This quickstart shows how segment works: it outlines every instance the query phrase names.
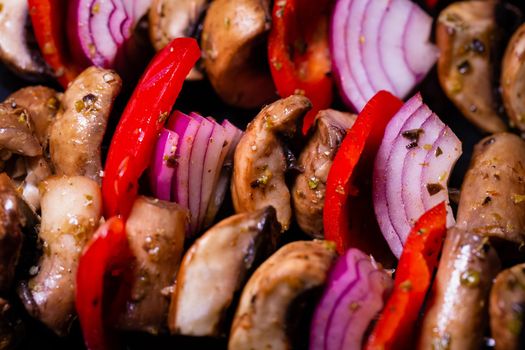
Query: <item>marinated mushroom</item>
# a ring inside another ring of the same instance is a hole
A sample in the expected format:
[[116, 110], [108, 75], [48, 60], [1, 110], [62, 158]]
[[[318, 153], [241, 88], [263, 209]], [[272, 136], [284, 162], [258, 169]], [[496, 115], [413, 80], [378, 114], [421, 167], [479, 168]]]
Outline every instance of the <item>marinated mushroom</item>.
[[270, 0], [216, 0], [211, 3], [204, 20], [201, 45], [202, 45], [204, 66], [212, 86], [225, 103], [238, 107], [245, 108], [254, 108], [270, 102], [277, 98], [266, 57], [265, 50], [266, 37], [271, 27]]
[[487, 324], [488, 299], [493, 279], [500, 270], [500, 263], [496, 252], [486, 237], [452, 227], [447, 234], [437, 274], [423, 321], [421, 335], [418, 346], [421, 349], [476, 350], [482, 348], [484, 330]]
[[290, 194], [286, 185], [284, 176], [287, 169], [287, 163], [284, 151], [279, 136], [284, 135], [293, 135], [296, 130], [296, 123], [311, 109], [311, 103], [305, 96], [294, 95], [287, 98], [279, 100], [268, 106], [264, 107], [261, 111], [248, 126], [236, 149], [234, 157], [234, 167], [231, 187], [233, 204], [237, 213], [253, 211], [257, 209], [272, 206], [276, 209], [278, 220], [284, 231], [288, 229], [291, 221], [291, 214]]
[[176, 288], [172, 298], [169, 320], [170, 330], [174, 333], [193, 336], [219, 336], [223, 331], [224, 321], [234, 298], [235, 293], [239, 291], [252, 271], [275, 249], [277, 236], [280, 231], [280, 226], [277, 222], [275, 209], [269, 207], [252, 212], [238, 214], [222, 221], [210, 229], [192, 245], [184, 257], [177, 278]]
[[507, 47], [502, 64], [501, 85], [503, 101], [506, 111], [514, 125], [524, 132], [525, 130], [525, 42], [525, 23], [516, 31]]
[[100, 183], [101, 161], [100, 148], [113, 103], [121, 88], [122, 82], [119, 76], [113, 71], [95, 67], [90, 67], [80, 74], [70, 85], [64, 94], [62, 101], [62, 105], [50, 130], [50, 152], [51, 160], [58, 175], [64, 174], [69, 176], [78, 175], [86, 176]]
[[0, 103], [0, 149], [10, 152], [26, 156], [33, 157], [42, 155], [42, 148], [37, 138], [34, 134], [34, 126], [26, 109], [6, 103]]
[[187, 210], [174, 203], [143, 197], [139, 197], [134, 204], [126, 224], [126, 230], [132, 253], [136, 259], [135, 276], [131, 289], [130, 297], [126, 304], [125, 311], [119, 318], [118, 327], [127, 330], [138, 330], [156, 334], [167, 329], [167, 317], [172, 286], [175, 280], [182, 254], [187, 223], [189, 214]]
[[32, 33], [32, 29], [30, 25], [28, 3], [27, 1], [15, 0], [3, 0], [1, 4], [0, 13], [0, 59], [11, 69], [18, 74], [26, 78], [35, 79], [40, 79], [49, 73], [49, 70], [44, 62]]
[[513, 134], [502, 133], [490, 136], [482, 140], [475, 146], [470, 166], [464, 178], [461, 193], [456, 222], [457, 227], [463, 230], [487, 236], [494, 236], [521, 245], [525, 243], [525, 141]]
[[100, 188], [96, 182], [83, 176], [57, 176], [46, 179], [41, 185], [41, 196], [42, 218], [39, 236], [43, 243], [43, 254], [37, 266], [31, 268], [32, 277], [27, 281], [21, 281], [18, 292], [28, 312], [34, 317], [38, 319], [59, 335], [66, 335], [75, 314], [75, 280], [79, 257], [86, 243], [90, 239], [99, 223], [102, 203]]
[[42, 86], [30, 86], [19, 90], [10, 95], [5, 101], [5, 103], [23, 108], [28, 112], [34, 126], [34, 132], [43, 148], [46, 149], [49, 137], [49, 126], [54, 119], [60, 105], [59, 94], [53, 89]]
[[42, 157], [28, 157], [24, 158], [19, 158], [17, 162], [23, 163], [22, 176], [18, 179], [13, 173], [13, 179], [17, 185], [17, 189], [21, 194], [22, 197], [32, 210], [36, 213], [40, 208], [40, 194], [39, 187], [40, 183], [52, 175], [51, 169], [47, 161]]
[[454, 2], [441, 12], [437, 21], [436, 38], [437, 44], [441, 52], [438, 62], [438, 74], [440, 83], [446, 94], [467, 119], [484, 131], [493, 133], [506, 130], [506, 126], [503, 120], [499, 117], [493, 92], [492, 82], [493, 70], [496, 63], [491, 60], [494, 48], [494, 42], [498, 37], [495, 15], [495, 7], [498, 1], [492, 0]]
[[317, 238], [323, 238], [323, 211], [327, 177], [337, 150], [348, 129], [353, 125], [357, 115], [330, 110], [319, 111], [315, 119], [314, 132], [302, 152], [298, 160], [298, 166], [304, 170], [296, 179], [292, 191], [292, 197], [295, 217], [301, 229], [310, 236]]
[[516, 350], [525, 348], [525, 329], [523, 323], [525, 319], [525, 264], [520, 264], [501, 272], [494, 281], [490, 297], [490, 316], [491, 334], [495, 341], [495, 350]]
[[[290, 314], [292, 306], [297, 299], [308, 295], [312, 297], [319, 291], [325, 282], [330, 268], [337, 255], [332, 245], [324, 241], [298, 241], [287, 244], [276, 252], [259, 267], [251, 277], [243, 290], [239, 304], [232, 325], [228, 346], [228, 350], [261, 349], [270, 349], [277, 350], [294, 348], [290, 337], [292, 330], [286, 322], [293, 319], [308, 321], [308, 317], [294, 317]], [[307, 334], [302, 334], [301, 339], [309, 338]]]

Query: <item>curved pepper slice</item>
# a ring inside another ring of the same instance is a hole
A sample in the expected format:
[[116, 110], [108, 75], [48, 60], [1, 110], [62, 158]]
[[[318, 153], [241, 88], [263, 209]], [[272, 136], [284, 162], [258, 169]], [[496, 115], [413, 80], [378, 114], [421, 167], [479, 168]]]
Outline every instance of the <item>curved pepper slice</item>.
[[107, 157], [102, 185], [104, 208], [106, 217], [121, 215], [124, 219], [128, 215], [138, 190], [138, 180], [149, 164], [154, 147], [159, 134], [177, 98], [186, 77], [200, 56], [200, 50], [194, 38], [177, 38], [172, 41], [154, 57], [135, 89], [122, 115], [111, 142]]
[[64, 21], [67, 5], [67, 0], [28, 0], [29, 12], [35, 36], [39, 47], [45, 61], [53, 70], [56, 78], [63, 88], [67, 88], [68, 85], [82, 70], [74, 64], [66, 48], [65, 25]]
[[325, 239], [335, 242], [338, 253], [343, 254], [349, 247], [354, 247], [374, 256], [383, 263], [388, 264], [391, 260], [392, 256], [382, 237], [375, 218], [371, 198], [371, 180], [374, 160], [382, 140], [386, 126], [390, 120], [404, 103], [393, 95], [385, 91], [380, 91], [370, 100], [359, 115], [351, 129], [347, 133], [336, 155], [327, 179], [325, 203], [323, 218]]
[[442, 202], [422, 215], [409, 234], [396, 271], [393, 291], [384, 309], [369, 338], [365, 349], [370, 350], [409, 349], [413, 347], [415, 325], [426, 295], [431, 283], [433, 273], [438, 264], [438, 259], [446, 234], [446, 204]]
[[[117, 339], [107, 331], [108, 315], [118, 315], [117, 310], [124, 306], [127, 296], [129, 283], [123, 282], [131, 277], [132, 269], [128, 268], [133, 264], [133, 257], [130, 249], [125, 230], [125, 225], [122, 219], [114, 217], [99, 227], [93, 238], [85, 250], [80, 259], [76, 279], [76, 307], [82, 329], [86, 347], [91, 350], [116, 349], [118, 345]], [[111, 284], [112, 288], [107, 288]]]
[[268, 51], [271, 73], [279, 94], [283, 98], [296, 93], [303, 94], [311, 100], [313, 108], [305, 117], [303, 123], [303, 133], [307, 132], [313, 122], [314, 118], [319, 110], [327, 108], [331, 105], [333, 96], [333, 82], [330, 75], [331, 69], [331, 63], [328, 44], [328, 19], [331, 1], [327, 0], [275, 0], [272, 15], [272, 28], [269, 35]]

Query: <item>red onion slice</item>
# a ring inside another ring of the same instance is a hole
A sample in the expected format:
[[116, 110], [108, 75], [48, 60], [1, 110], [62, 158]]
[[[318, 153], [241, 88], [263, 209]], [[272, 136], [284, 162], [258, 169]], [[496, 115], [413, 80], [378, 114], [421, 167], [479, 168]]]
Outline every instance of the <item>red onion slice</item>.
[[363, 337], [373, 318], [381, 311], [393, 285], [393, 281], [386, 271], [377, 266], [372, 259], [357, 249], [350, 249], [338, 261], [331, 272], [323, 295], [315, 310], [310, 330], [310, 350], [325, 350], [360, 349]]
[[[392, 251], [398, 258], [401, 254], [404, 243], [413, 225], [422, 214], [443, 200], [448, 202], [448, 194], [447, 185], [449, 176], [455, 163], [461, 154], [461, 143], [451, 130], [423, 103], [420, 95], [416, 94], [400, 110], [392, 119], [387, 126], [383, 140], [375, 160], [373, 179], [373, 192], [374, 208], [380, 228]], [[450, 228], [454, 223], [451, 207], [447, 206], [448, 215], [447, 224]]]
[[338, 0], [333, 9], [330, 28], [330, 48], [336, 81], [344, 101], [352, 109], [360, 111], [371, 97], [380, 90], [387, 90], [403, 98], [424, 78], [437, 59], [437, 49], [429, 40], [432, 18], [410, 0], [381, 1], [375, 0]]
[[150, 182], [152, 191], [156, 194], [157, 198], [168, 201], [171, 199], [171, 192], [172, 180], [175, 171], [174, 162], [176, 155], [177, 146], [179, 137], [175, 132], [167, 129], [162, 129], [156, 147], [150, 168]]

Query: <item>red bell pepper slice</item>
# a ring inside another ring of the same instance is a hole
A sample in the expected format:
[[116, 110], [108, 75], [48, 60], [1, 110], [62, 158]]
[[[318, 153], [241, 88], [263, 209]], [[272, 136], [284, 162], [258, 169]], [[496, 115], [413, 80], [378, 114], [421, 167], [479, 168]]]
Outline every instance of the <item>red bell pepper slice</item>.
[[200, 56], [200, 50], [194, 38], [176, 38], [154, 57], [138, 84], [122, 115], [110, 145], [107, 157], [102, 185], [103, 196], [106, 218], [119, 215], [126, 218], [130, 211], [138, 190], [138, 180], [149, 164], [154, 147], [160, 131], [176, 100], [186, 77]]
[[273, 8], [272, 17], [273, 21], [268, 43], [268, 55], [272, 77], [280, 96], [285, 97], [297, 93], [302, 93], [312, 101], [313, 108], [305, 117], [303, 124], [303, 131], [305, 134], [312, 124], [315, 116], [319, 110], [327, 108], [331, 105], [333, 97], [333, 82], [330, 75], [331, 69], [331, 63], [328, 44], [328, 21], [330, 6], [330, 0], [275, 0]]
[[[83, 333], [86, 346], [89, 350], [118, 349], [118, 341], [112, 333], [108, 332], [106, 326], [110, 321], [110, 316], [121, 314], [117, 310], [122, 310], [128, 295], [130, 283], [124, 283], [131, 278], [133, 258], [125, 231], [125, 225], [122, 219], [114, 217], [99, 227], [93, 238], [83, 253], [80, 259], [76, 277], [76, 307]], [[111, 283], [113, 288], [108, 288]]]
[[371, 198], [371, 182], [374, 160], [382, 140], [386, 126], [390, 120], [403, 105], [402, 101], [387, 91], [380, 91], [368, 102], [343, 140], [334, 160], [327, 179], [325, 205], [323, 213], [324, 231], [325, 238], [335, 242], [338, 253], [342, 254], [351, 246], [373, 255], [381, 261], [382, 257], [391, 259], [392, 255], [385, 243], [376, 221]]
[[408, 237], [397, 268], [394, 283], [394, 290], [387, 303], [367, 342], [366, 349], [370, 350], [409, 349], [413, 347], [415, 325], [428, 290], [431, 284], [432, 275], [438, 264], [438, 258], [446, 233], [446, 204], [442, 202], [422, 215], [413, 228]]
[[68, 84], [80, 73], [81, 69], [74, 64], [66, 48], [65, 23], [67, 4], [68, 0], [28, 0], [29, 12], [36, 40], [46, 62], [53, 70], [56, 78], [63, 88], [67, 88]]

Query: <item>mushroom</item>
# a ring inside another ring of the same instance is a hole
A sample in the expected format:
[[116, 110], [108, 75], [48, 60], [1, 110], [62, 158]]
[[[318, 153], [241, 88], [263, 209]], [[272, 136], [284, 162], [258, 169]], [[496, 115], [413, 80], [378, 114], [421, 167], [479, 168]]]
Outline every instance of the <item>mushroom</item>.
[[491, 334], [495, 341], [495, 350], [516, 350], [525, 348], [525, 330], [524, 326], [525, 314], [525, 264], [519, 264], [509, 269], [502, 271], [495, 280], [491, 291], [489, 308], [490, 316]]
[[40, 194], [39, 187], [40, 183], [52, 175], [52, 172], [48, 163], [43, 157], [35, 157], [31, 158], [27, 157], [26, 158], [18, 160], [24, 163], [25, 169], [24, 175], [17, 187], [18, 191], [21, 192], [21, 196], [33, 211], [36, 212], [40, 209]]
[[49, 126], [54, 119], [60, 105], [59, 94], [53, 89], [42, 86], [30, 86], [19, 90], [10, 95], [5, 101], [5, 103], [23, 108], [28, 112], [34, 126], [34, 132], [43, 148], [46, 149], [49, 137]]
[[295, 132], [297, 122], [311, 109], [311, 103], [305, 96], [294, 95], [287, 98], [279, 100], [264, 108], [248, 126], [246, 131], [240, 140], [234, 155], [234, 167], [231, 187], [233, 204], [237, 213], [251, 211], [273, 205], [277, 212], [277, 218], [284, 231], [288, 229], [291, 221], [291, 214], [290, 194], [285, 182], [284, 176], [287, 169], [287, 163], [284, 150], [278, 135], [292, 136]]
[[26, 78], [35, 79], [40, 79], [44, 76], [49, 74], [49, 70], [44, 62], [34, 38], [30, 24], [29, 15], [28, 2], [19, 0], [2, 0], [0, 8], [0, 59], [11, 69], [16, 73]]
[[201, 45], [203, 49], [203, 56], [204, 66], [212, 86], [225, 103], [238, 107], [245, 108], [256, 108], [277, 98], [265, 54], [266, 46], [266, 37], [271, 27], [270, 0], [216, 0], [211, 3], [204, 21]]
[[50, 154], [52, 162], [58, 175], [64, 174], [69, 176], [78, 175], [86, 176], [100, 183], [101, 164], [100, 151], [102, 141], [113, 103], [121, 88], [122, 82], [119, 76], [113, 71], [95, 67], [90, 67], [83, 72], [70, 84], [63, 97], [62, 105], [50, 130]]
[[42, 148], [33, 131], [34, 127], [29, 115], [26, 109], [6, 103], [0, 103], [0, 149], [22, 155], [33, 157], [42, 155]]
[[21, 319], [12, 306], [6, 299], [0, 298], [0, 350], [9, 350], [18, 348], [21, 342], [24, 337], [24, 325]]
[[75, 314], [74, 298], [75, 294], [75, 280], [79, 257], [85, 245], [92, 236], [99, 223], [102, 203], [100, 188], [96, 182], [83, 176], [57, 176], [46, 179], [40, 186], [41, 194], [42, 219], [39, 236], [43, 243], [43, 254], [37, 266], [31, 268], [32, 277], [27, 281], [22, 281], [19, 287], [18, 292], [28, 312], [34, 317], [38, 319], [59, 335], [66, 335]]
[[292, 195], [295, 217], [301, 229], [310, 236], [323, 239], [323, 211], [327, 177], [336, 153], [348, 129], [352, 126], [357, 116], [353, 114], [345, 113], [330, 109], [320, 111], [315, 119], [314, 132], [299, 157], [298, 166], [305, 171], [297, 176], [292, 189]]
[[126, 231], [132, 253], [136, 259], [135, 272], [135, 277], [132, 283], [130, 298], [126, 303], [125, 310], [118, 320], [118, 328], [128, 330], [137, 330], [157, 334], [166, 329], [170, 295], [182, 255], [186, 229], [189, 214], [187, 210], [174, 203], [139, 196], [134, 203], [129, 217], [126, 223]]
[[277, 222], [275, 210], [271, 206], [254, 212], [238, 214], [222, 221], [210, 229], [192, 245], [184, 257], [177, 278], [176, 288], [173, 295], [170, 309], [169, 324], [170, 330], [174, 333], [192, 336], [219, 336], [223, 332], [224, 321], [236, 293], [240, 290], [251, 273], [275, 248], [277, 235], [280, 231], [280, 227]]
[[512, 123], [522, 131], [525, 131], [525, 23], [516, 31], [507, 47], [502, 64], [501, 86], [504, 105]]
[[440, 84], [447, 95], [468, 120], [484, 131], [492, 133], [507, 130], [504, 122], [498, 115], [492, 84], [493, 69], [495, 64], [491, 59], [494, 50], [494, 41], [499, 37], [495, 16], [496, 0], [479, 1], [462, 1], [451, 4], [440, 13], [436, 31], [436, 41], [441, 52], [438, 62], [438, 73]]
[[[285, 245], [264, 262], [254, 273], [244, 288], [241, 297], [232, 325], [228, 346], [228, 350], [261, 349], [270, 349], [277, 350], [294, 348], [289, 336], [292, 331], [286, 321], [297, 319], [309, 322], [308, 317], [298, 317], [291, 314], [296, 303], [299, 298], [312, 297], [320, 292], [325, 282], [330, 268], [337, 255], [332, 245], [325, 241], [297, 241]], [[308, 338], [308, 334], [303, 334], [302, 338]], [[304, 299], [302, 304], [307, 304]]]

